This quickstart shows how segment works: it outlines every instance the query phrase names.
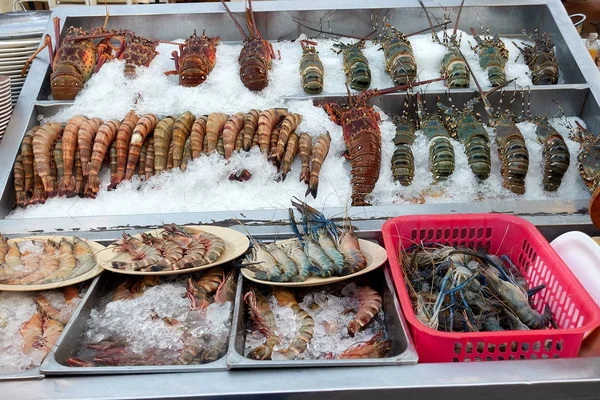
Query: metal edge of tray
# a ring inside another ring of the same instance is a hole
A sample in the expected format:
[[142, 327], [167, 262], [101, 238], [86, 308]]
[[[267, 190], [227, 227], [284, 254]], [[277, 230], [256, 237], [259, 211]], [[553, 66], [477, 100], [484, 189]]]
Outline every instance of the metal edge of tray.
[[[13, 164], [22, 136], [26, 130], [24, 126], [31, 123], [27, 113], [35, 104], [40, 103], [34, 93], [38, 93], [48, 72], [48, 62], [44, 52], [34, 63], [24, 87], [25, 96], [21, 97], [15, 109], [0, 150], [4, 150], [5, 167], [0, 175], [0, 186], [3, 190], [2, 195], [3, 215], [5, 216], [14, 195], [9, 187]], [[524, 3], [514, 0], [498, 0], [490, 1], [478, 0], [466, 6], [478, 8], [501, 8], [526, 6], [542, 7], [550, 12], [544, 12], [545, 23], [556, 24], [557, 34], [561, 35], [568, 52], [575, 62], [575, 67], [580, 67], [587, 83], [572, 85], [559, 85], [556, 90], [568, 90], [583, 89], [587, 86], [594, 92], [599, 93], [595, 79], [599, 71], [594, 69], [596, 76], [592, 75], [591, 60], [586, 61], [582, 54], [578, 54], [575, 50], [585, 49], [580, 41], [575, 39], [577, 34], [566, 14], [557, 0], [543, 0]], [[206, 3], [207, 4], [183, 5], [150, 5], [137, 8], [128, 6], [111, 6], [111, 16], [156, 16], [160, 14], [177, 14], [185, 11], [194, 14], [223, 14], [222, 5]], [[330, 9], [336, 7], [351, 11], [365, 9], [362, 5], [338, 0], [325, 4], [316, 1], [296, 2], [276, 2], [270, 1], [260, 2], [254, 7], [258, 14], [262, 12], [303, 13]], [[98, 18], [105, 15], [105, 8], [100, 6], [83, 8], [69, 7], [55, 9], [52, 16], [63, 17], [63, 27], [66, 17], [80, 18]], [[388, 7], [399, 9], [420, 7], [416, 1], [401, 4], [395, 4], [388, 0], [377, 0], [369, 4], [368, 9], [382, 9]], [[584, 110], [589, 109], [583, 116], [591, 128], [600, 127], [600, 116], [596, 116], [593, 111], [598, 104], [590, 105], [587, 101]], [[449, 0], [444, 0], [438, 5], [456, 7], [459, 3]], [[232, 4], [234, 11], [241, 11], [242, 5]], [[50, 23], [46, 29], [46, 33], [51, 33], [52, 28]], [[531, 91], [536, 92], [541, 89], [533, 87]], [[600, 98], [592, 93], [589, 97]], [[543, 210], [543, 212], [552, 213], [552, 211]], [[454, 206], [449, 203], [449, 209]], [[439, 8], [437, 3], [434, 9]], [[422, 213], [428, 212], [425, 208]]]
[[[282, 361], [266, 360], [262, 361], [249, 359], [243, 355], [246, 332], [245, 302], [240, 302], [236, 309], [233, 321], [231, 339], [227, 356], [227, 364], [230, 369], [255, 368], [283, 368], [361, 366], [380, 366], [385, 365], [392, 366], [417, 364], [418, 356], [405, 322], [396, 293], [387, 262], [382, 268], [369, 273], [371, 279], [382, 277], [384, 282], [381, 282], [381, 286], [384, 291], [383, 300], [384, 317], [389, 336], [392, 340], [392, 349], [400, 352], [396, 355], [384, 358], [356, 359], [344, 360], [340, 359], [326, 360], [292, 360]], [[251, 281], [244, 280], [244, 286]], [[319, 286], [314, 289], [319, 290]], [[344, 283], [352, 282], [349, 280]]]
[[[226, 353], [216, 361], [204, 364], [175, 366], [136, 366], [72, 367], [65, 365], [57, 360], [63, 353], [67, 356], [80, 341], [91, 312], [105, 293], [105, 289], [110, 280], [116, 278], [115, 274], [105, 272], [96, 278], [94, 287], [90, 289], [85, 300], [76, 311], [69, 324], [65, 329], [53, 349], [52, 357], [47, 357], [41, 366], [41, 372], [47, 376], [60, 375], [79, 376], [133, 374], [187, 373], [224, 371], [228, 369], [226, 362]], [[242, 274], [238, 272], [238, 287], [236, 291], [235, 303], [232, 309], [232, 318], [241, 292], [239, 288], [241, 281]], [[231, 330], [227, 341], [229, 345]]]
[[[53, 357], [55, 349], [59, 341], [58, 339], [53, 347], [46, 356], [40, 365], [32, 368], [24, 372], [20, 373], [4, 374], [0, 374], [0, 382], [4, 381], [15, 380], [27, 380], [42, 379], [46, 376], [41, 372], [42, 365], [49, 359]], [[83, 304], [88, 293], [95, 285], [98, 278], [97, 276], [92, 282], [92, 284], [87, 288], [86, 293], [67, 324], [63, 329], [62, 336], [72, 322], [77, 311]], [[83, 285], [87, 282], [82, 282], [81, 285]]]

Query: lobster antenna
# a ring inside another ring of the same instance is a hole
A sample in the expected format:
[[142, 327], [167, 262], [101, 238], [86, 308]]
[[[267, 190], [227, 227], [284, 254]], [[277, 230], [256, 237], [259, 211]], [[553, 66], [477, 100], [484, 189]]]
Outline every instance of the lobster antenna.
[[455, 26], [454, 24], [453, 35], [455, 35], [456, 34], [458, 27], [461, 14], [465, 0], [462, 0], [460, 5], [459, 10], [456, 21]]
[[[262, 39], [262, 37], [260, 33], [257, 28], [255, 18], [253, 11], [251, 0], [248, 0], [248, 7], [247, 12], [249, 12], [250, 16], [251, 26], [248, 27], [249, 33], [253, 35], [253, 37], [258, 37]], [[253, 32], [250, 31], [252, 30]]]
[[235, 17], [227, 5], [224, 1], [225, 0], [220, 0], [220, 1], [225, 8], [227, 12], [231, 18], [245, 40], [250, 40], [250, 39]]
[[493, 113], [493, 109], [488, 99], [486, 94], [481, 87], [478, 81], [469, 64], [461, 50], [457, 45], [456, 48], [463, 59], [466, 67], [469, 72], [473, 78], [474, 81], [481, 96], [484, 106], [485, 112], [491, 117]]
[[428, 12], [422, 0], [418, 0], [419, 3], [425, 12], [426, 16], [432, 32], [432, 41], [437, 42], [435, 41], [439, 42], [439, 39], [436, 34], [435, 31], [434, 27]]

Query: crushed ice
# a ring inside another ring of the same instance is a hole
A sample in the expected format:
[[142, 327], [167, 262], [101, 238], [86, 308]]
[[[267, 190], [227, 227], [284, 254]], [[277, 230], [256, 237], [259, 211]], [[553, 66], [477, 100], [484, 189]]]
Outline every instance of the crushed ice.
[[[65, 122], [71, 117], [78, 114], [106, 119], [121, 118], [133, 107], [140, 113], [155, 113], [160, 116], [175, 115], [189, 109], [198, 115], [214, 112], [230, 113], [283, 106], [304, 116], [298, 132], [307, 132], [314, 136], [329, 130], [332, 140], [329, 154], [321, 169], [318, 198], [310, 203], [316, 207], [338, 207], [346, 204], [351, 192], [349, 163], [341, 156], [345, 148], [341, 128], [331, 121], [322, 108], [313, 106], [312, 100], [284, 100], [284, 96], [303, 95], [298, 69], [302, 51], [299, 43], [284, 41], [274, 44], [275, 50], [281, 52], [281, 60], [273, 60], [269, 86], [259, 94], [247, 90], [240, 81], [237, 59], [242, 45], [222, 43], [217, 47], [216, 65], [204, 84], [195, 88], [179, 87], [177, 76], [165, 76], [163, 72], [173, 68], [170, 54], [176, 47], [169, 44], [159, 44], [159, 54], [148, 68], [138, 68], [138, 77], [130, 81], [123, 76], [124, 63], [120, 61], [109, 62], [87, 82], [85, 88], [72, 105], [53, 116], [46, 115], [46, 120]], [[255, 148], [247, 153], [234, 154], [228, 162], [215, 154], [189, 162], [187, 172], [171, 171], [142, 183], [136, 178], [109, 192], [106, 188], [109, 182], [108, 167], [101, 172], [102, 188], [96, 199], [54, 198], [43, 204], [15, 210], [7, 218], [67, 217], [156, 213], [275, 209], [287, 205], [291, 196], [303, 198], [307, 186], [299, 181], [300, 163], [297, 158], [286, 180], [279, 183], [276, 168]], [[386, 114], [380, 112], [383, 121], [380, 126], [382, 137], [382, 160], [380, 177], [371, 196], [372, 204], [383, 205], [421, 202], [438, 203], [514, 199], [536, 200], [545, 199], [581, 199], [590, 196], [575, 169], [578, 144], [568, 139], [568, 128], [559, 128], [571, 151], [571, 166], [558, 192], [549, 193], [542, 190], [541, 146], [537, 143], [531, 124], [519, 124], [530, 150], [530, 170], [528, 174], [526, 195], [518, 196], [503, 188], [496, 147], [492, 144], [492, 174], [487, 181], [479, 183], [468, 168], [463, 145], [453, 140], [456, 156], [456, 171], [448, 181], [433, 185], [428, 165], [428, 145], [420, 133], [413, 146], [416, 166], [414, 182], [408, 189], [393, 181], [390, 168], [395, 128]], [[439, 77], [439, 66], [445, 51], [443, 46], [432, 41], [428, 33], [410, 37], [421, 80]], [[344, 95], [346, 91], [342, 57], [332, 51], [333, 40], [317, 39], [319, 53], [325, 69], [323, 95]], [[368, 42], [364, 51], [372, 71], [372, 88], [392, 87], [394, 83], [385, 71], [383, 54], [378, 45]], [[510, 54], [506, 67], [507, 79], [517, 78], [516, 83], [522, 87], [532, 85], [528, 69], [511, 39], [503, 39]], [[480, 68], [477, 56], [469, 46], [476, 43], [471, 35], [462, 32], [461, 49], [485, 91], [490, 88], [487, 72]], [[228, 176], [234, 171], [246, 168], [253, 175], [249, 182], [228, 181]], [[426, 86], [427, 91], [445, 89], [442, 81]]]
[[[299, 355], [297, 359], [312, 359], [335, 358], [354, 344], [369, 341], [376, 333], [383, 332], [387, 337], [387, 331], [385, 326], [383, 310], [380, 310], [371, 323], [366, 326], [352, 338], [348, 334], [347, 328], [349, 322], [353, 320], [358, 309], [359, 303], [355, 295], [357, 287], [353, 282], [343, 288], [339, 297], [324, 290], [318, 290], [305, 294], [302, 299], [298, 298], [300, 307], [312, 317], [315, 324], [313, 337], [305, 351]], [[272, 360], [288, 360], [288, 358], [278, 352], [288, 347], [293, 340], [299, 327], [299, 323], [290, 307], [279, 307], [275, 298], [272, 294], [269, 298], [269, 303], [274, 314], [277, 327], [277, 333], [281, 340], [281, 344], [275, 347]], [[244, 349], [245, 355], [265, 341], [264, 334], [248, 329]]]
[[[46, 355], [48, 349], [34, 349], [29, 356], [23, 353], [22, 349], [23, 343], [23, 338], [19, 330], [22, 324], [28, 321], [36, 311], [36, 306], [34, 299], [38, 293], [34, 292], [23, 293], [11, 292], [0, 292], [0, 374], [8, 374], [24, 372], [35, 366], [39, 366]], [[76, 298], [67, 306], [61, 291], [41, 292], [54, 307], [58, 309], [62, 316], [70, 316], [79, 303], [80, 299]]]
[[[146, 290], [138, 297], [131, 299], [112, 301], [113, 293], [108, 294], [91, 313], [87, 322], [83, 345], [96, 344], [105, 341], [124, 343], [131, 353], [148, 356], [148, 363], [164, 365], [175, 364], [184, 346], [183, 335], [188, 333], [196, 337], [210, 336], [209, 345], [223, 344], [230, 332], [232, 305], [230, 301], [223, 304], [212, 303], [205, 310], [191, 310], [191, 302], [186, 296], [186, 279], [179, 278], [168, 282], [163, 282]], [[90, 353], [84, 349], [81, 354]]]

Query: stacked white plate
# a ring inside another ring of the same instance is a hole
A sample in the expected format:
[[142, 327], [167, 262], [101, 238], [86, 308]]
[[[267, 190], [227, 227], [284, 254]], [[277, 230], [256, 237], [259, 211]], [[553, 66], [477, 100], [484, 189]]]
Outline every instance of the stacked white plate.
[[37, 49], [40, 45], [43, 34], [49, 19], [49, 14], [45, 13], [31, 12], [26, 13], [19, 12], [0, 14], [0, 75], [11, 77], [11, 102], [16, 103], [22, 88], [25, 81], [26, 75], [21, 75], [22, 70], [27, 60]]
[[0, 140], [2, 139], [5, 131], [9, 122], [12, 113], [13, 107], [11, 96], [11, 81], [10, 77], [0, 75]]

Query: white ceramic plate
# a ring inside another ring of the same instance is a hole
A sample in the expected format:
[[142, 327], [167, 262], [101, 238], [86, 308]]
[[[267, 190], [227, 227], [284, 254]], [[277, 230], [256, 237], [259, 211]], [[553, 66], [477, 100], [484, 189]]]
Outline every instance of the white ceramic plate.
[[[113, 268], [111, 263], [114, 261], [127, 259], [123, 255], [117, 254], [113, 251], [115, 246], [111, 245], [106, 248], [107, 256], [101, 264], [102, 268], [119, 274], [136, 275], [170, 275], [185, 274], [210, 268], [234, 260], [244, 254], [247, 250], [249, 246], [249, 240], [245, 235], [235, 230], [228, 228], [213, 226], [201, 226], [192, 225], [183, 227], [189, 232], [194, 232], [205, 231], [221, 238], [225, 243], [225, 250], [217, 260], [213, 263], [193, 268], [165, 271], [151, 272], [126, 270], [124, 269]], [[145, 232], [157, 236], [164, 230], [162, 229]], [[139, 234], [134, 236], [139, 238]]]
[[[0, 284], [0, 291], [19, 291], [17, 292], [46, 290], [59, 288], [86, 281], [99, 275], [103, 271], [99, 264], [102, 260], [105, 247], [98, 243], [85, 239], [81, 239], [87, 242], [92, 251], [96, 257], [97, 262], [96, 266], [86, 273], [82, 275], [75, 276], [69, 279], [58, 282], [44, 284], [16, 285]], [[36, 236], [34, 237], [30, 237], [11, 239], [8, 240], [9, 243], [35, 239], [37, 240], [51, 239], [58, 243], [63, 237], [63, 236]], [[67, 240], [72, 241], [74, 237], [64, 237]]]
[[317, 286], [329, 284], [338, 282], [353, 278], [370, 272], [378, 268], [387, 261], [387, 253], [385, 249], [377, 244], [366, 240], [359, 239], [360, 248], [367, 260], [367, 266], [362, 270], [350, 275], [342, 276], [335, 276], [327, 278], [313, 277], [312, 276], [302, 282], [273, 282], [256, 279], [254, 272], [246, 268], [242, 268], [241, 271], [245, 278], [260, 284], [266, 284], [274, 286], [299, 287]]

